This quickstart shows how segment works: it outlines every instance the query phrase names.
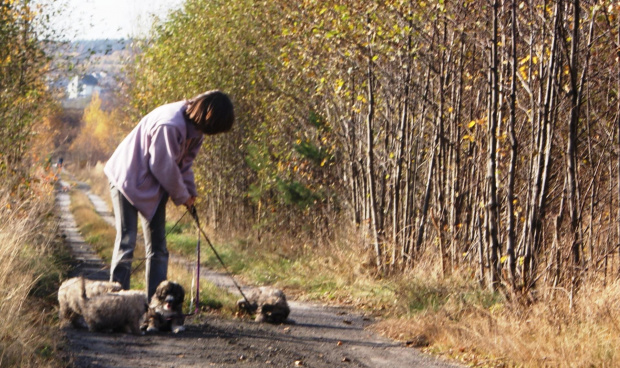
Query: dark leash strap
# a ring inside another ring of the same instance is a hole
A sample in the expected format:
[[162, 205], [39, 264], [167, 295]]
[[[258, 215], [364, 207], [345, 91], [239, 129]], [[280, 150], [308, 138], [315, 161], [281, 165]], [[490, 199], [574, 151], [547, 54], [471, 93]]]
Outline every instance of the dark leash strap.
[[165, 235], [166, 238], [177, 226], [180, 222], [185, 216], [188, 212], [189, 211], [185, 211], [183, 214], [170, 229]]
[[[197, 212], [195, 206], [191, 206], [188, 210], [194, 219], [196, 223], [197, 227], [199, 231], [199, 240], [200, 238], [200, 233], [204, 237], [213, 252], [220, 263], [224, 269], [227, 275], [231, 280], [247, 304], [250, 305], [250, 303], [240, 287], [218, 253], [203, 229], [201, 228], [200, 223]], [[200, 262], [198, 260], [197, 270], [200, 266]], [[199, 278], [199, 272], [198, 270], [197, 275], [198, 280]], [[198, 298], [197, 300], [196, 306], [198, 309]], [[198, 249], [197, 252], [199, 256], [199, 249]]]

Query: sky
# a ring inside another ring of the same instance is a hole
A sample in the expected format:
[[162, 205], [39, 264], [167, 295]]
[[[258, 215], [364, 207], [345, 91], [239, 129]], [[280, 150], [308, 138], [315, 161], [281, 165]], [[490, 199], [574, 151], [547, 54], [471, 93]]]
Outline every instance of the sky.
[[181, 8], [183, 0], [57, 0], [47, 0], [52, 2], [54, 8], [59, 10], [58, 14], [52, 18], [53, 28], [64, 35], [65, 40], [109, 39], [129, 38], [146, 35], [152, 22], [152, 16], [165, 17], [168, 11]]

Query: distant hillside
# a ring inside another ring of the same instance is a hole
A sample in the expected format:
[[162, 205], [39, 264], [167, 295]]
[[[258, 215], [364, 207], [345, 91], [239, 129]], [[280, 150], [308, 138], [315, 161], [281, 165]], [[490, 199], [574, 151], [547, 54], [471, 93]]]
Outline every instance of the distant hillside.
[[[91, 96], [94, 91], [98, 93], [102, 101], [102, 106], [107, 109], [114, 104], [115, 96], [118, 92], [123, 80], [125, 80], [125, 67], [133, 61], [136, 50], [132, 39], [103, 39], [99, 40], [83, 40], [66, 43], [49, 44], [50, 51], [54, 56], [54, 68], [49, 83], [59, 92], [59, 99], [63, 101], [63, 107], [70, 109], [83, 109], [90, 101]], [[96, 82], [86, 86], [79, 82], [86, 78], [95, 78]]]
[[69, 71], [69, 77], [76, 74], [83, 74], [103, 72], [107, 73], [110, 77], [121, 78], [123, 67], [132, 60], [135, 53], [134, 44], [132, 39], [103, 39], [101, 40], [89, 40], [75, 41], [67, 45], [65, 55], [73, 66]]
[[71, 47], [73, 51], [79, 54], [108, 54], [117, 51], [125, 50], [127, 46], [132, 43], [132, 39], [101, 39], [99, 40], [81, 40], [75, 41], [71, 43]]

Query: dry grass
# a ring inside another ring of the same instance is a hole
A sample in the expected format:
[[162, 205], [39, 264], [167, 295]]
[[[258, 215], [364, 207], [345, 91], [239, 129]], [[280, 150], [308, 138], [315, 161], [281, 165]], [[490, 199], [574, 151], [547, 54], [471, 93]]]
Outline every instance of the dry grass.
[[55, 295], [62, 270], [60, 257], [64, 255], [57, 233], [57, 226], [52, 213], [53, 200], [51, 185], [45, 183], [32, 186], [17, 200], [14, 193], [0, 192], [0, 265], [0, 294], [2, 298], [0, 305], [0, 313], [2, 320], [0, 327], [0, 366], [47, 367], [62, 366], [55, 353], [58, 342], [55, 337], [56, 329], [50, 321], [57, 321]]
[[[616, 285], [609, 287], [591, 287], [580, 292], [574, 301], [576, 308], [570, 312], [568, 299], [564, 293], [552, 293], [548, 290], [543, 290], [541, 299], [532, 305], [517, 304], [497, 295], [480, 289], [474, 284], [464, 284], [462, 276], [446, 280], [425, 277], [420, 274], [408, 277], [409, 288], [416, 283], [425, 285], [426, 293], [419, 290], [415, 293], [428, 299], [442, 300], [437, 305], [421, 308], [411, 308], [398, 319], [386, 319], [374, 327], [387, 336], [414, 343], [421, 337], [431, 343], [427, 351], [462, 360], [472, 366], [493, 367], [517, 366], [522, 367], [612, 367], [620, 365], [620, 324], [620, 288]], [[445, 290], [434, 294], [428, 290]]]

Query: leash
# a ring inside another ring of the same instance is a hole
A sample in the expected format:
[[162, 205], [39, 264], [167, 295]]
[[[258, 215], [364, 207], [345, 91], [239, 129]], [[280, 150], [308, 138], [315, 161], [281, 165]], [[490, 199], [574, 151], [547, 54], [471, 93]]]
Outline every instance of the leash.
[[[197, 212], [195, 206], [191, 206], [188, 210], [194, 219], [196, 223], [197, 227], [199, 231], [199, 240], [200, 238], [200, 233], [204, 237], [213, 252], [220, 263], [224, 269], [226, 274], [230, 278], [234, 285], [242, 296], [246, 303], [249, 305], [251, 304], [234, 278], [231, 272], [230, 272], [203, 229], [201, 228], [200, 223]], [[199, 274], [200, 262], [198, 262], [197, 267], [197, 278], [199, 281]], [[197, 252], [198, 258], [200, 254], [199, 246]], [[198, 308], [198, 304], [199, 300], [197, 298], [196, 303], [197, 303], [196, 308]]]

